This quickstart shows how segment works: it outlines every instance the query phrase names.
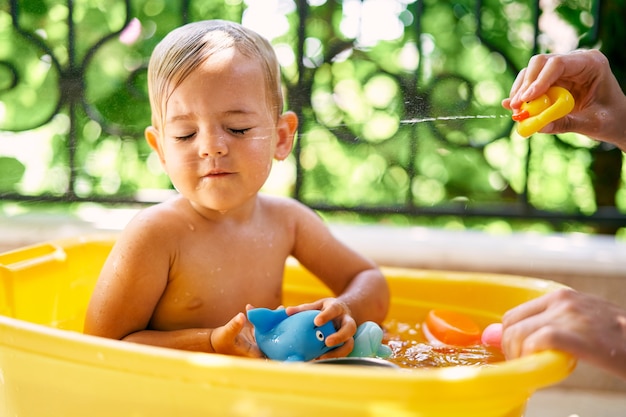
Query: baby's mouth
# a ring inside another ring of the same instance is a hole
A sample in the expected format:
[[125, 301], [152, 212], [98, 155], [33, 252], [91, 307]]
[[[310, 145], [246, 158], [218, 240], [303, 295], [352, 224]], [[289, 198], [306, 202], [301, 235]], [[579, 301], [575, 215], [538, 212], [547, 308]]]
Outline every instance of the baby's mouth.
[[212, 170], [204, 175], [203, 178], [217, 178], [226, 176], [232, 174], [232, 173], [227, 171], [221, 170]]

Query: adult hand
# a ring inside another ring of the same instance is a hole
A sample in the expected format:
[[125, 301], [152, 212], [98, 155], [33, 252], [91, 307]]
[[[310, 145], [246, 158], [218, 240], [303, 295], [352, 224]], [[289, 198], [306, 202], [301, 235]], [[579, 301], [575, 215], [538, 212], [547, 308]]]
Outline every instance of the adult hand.
[[614, 373], [626, 379], [626, 311], [618, 306], [595, 296], [567, 289], [555, 291], [520, 305], [505, 313], [503, 320], [502, 348], [508, 360], [547, 349], [554, 349], [567, 352], [580, 359]]
[[511, 89], [509, 98], [502, 101], [503, 107], [512, 110], [518, 110], [523, 102], [535, 99], [545, 93], [553, 85], [560, 86], [570, 91], [575, 99], [575, 107], [570, 114], [549, 124], [540, 131], [544, 133], [553, 133], [576, 132], [600, 141], [611, 143], [626, 151], [626, 98], [610, 68], [608, 59], [599, 50], [579, 50], [566, 54], [542, 54], [532, 57], [527, 67], [519, 73]]

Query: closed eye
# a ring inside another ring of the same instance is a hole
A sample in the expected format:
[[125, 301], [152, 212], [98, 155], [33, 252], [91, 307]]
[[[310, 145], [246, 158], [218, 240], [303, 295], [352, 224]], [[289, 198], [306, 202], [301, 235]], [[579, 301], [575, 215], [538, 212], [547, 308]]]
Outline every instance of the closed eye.
[[181, 136], [174, 136], [174, 139], [177, 141], [185, 141], [191, 139], [195, 136], [195, 132], [187, 135]]
[[250, 128], [247, 128], [243, 129], [228, 129], [232, 134], [237, 135], [245, 135], [248, 131], [252, 130]]

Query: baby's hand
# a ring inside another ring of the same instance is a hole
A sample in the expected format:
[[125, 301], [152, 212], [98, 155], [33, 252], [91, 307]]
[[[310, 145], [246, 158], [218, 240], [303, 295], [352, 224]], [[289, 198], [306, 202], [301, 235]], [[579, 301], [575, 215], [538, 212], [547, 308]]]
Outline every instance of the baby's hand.
[[329, 297], [311, 303], [295, 306], [287, 307], [286, 311], [289, 316], [299, 312], [309, 310], [320, 310], [314, 321], [315, 325], [320, 326], [332, 320], [337, 332], [326, 339], [326, 345], [330, 347], [344, 343], [341, 347], [334, 349], [320, 358], [342, 357], [346, 356], [352, 351], [354, 343], [353, 337], [356, 332], [357, 326], [355, 321], [351, 315], [349, 307], [343, 302], [335, 298]]
[[259, 358], [264, 357], [257, 345], [254, 335], [254, 328], [247, 319], [244, 313], [238, 313], [236, 316], [223, 326], [214, 329], [211, 334], [211, 344], [215, 353], [219, 353], [240, 356]]

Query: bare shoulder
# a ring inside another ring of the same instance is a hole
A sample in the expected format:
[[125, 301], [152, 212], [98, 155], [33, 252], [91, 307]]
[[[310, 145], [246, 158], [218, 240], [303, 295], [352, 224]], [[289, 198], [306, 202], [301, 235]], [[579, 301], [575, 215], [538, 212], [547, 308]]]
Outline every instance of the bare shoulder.
[[131, 220], [128, 225], [128, 227], [137, 228], [147, 228], [151, 230], [158, 230], [163, 228], [167, 229], [175, 226], [184, 216], [185, 206], [183, 198], [175, 198], [143, 209], [136, 214]]
[[304, 204], [292, 198], [278, 197], [263, 197], [264, 204], [272, 214], [270, 214], [273, 224], [278, 225], [282, 225], [286, 230], [287, 234], [293, 237], [293, 250], [292, 255], [301, 254], [305, 251], [310, 251], [312, 247], [330, 247], [338, 242], [334, 237], [324, 219], [315, 211]]
[[134, 216], [121, 233], [119, 241], [127, 245], [132, 245], [136, 244], [154, 246], [159, 246], [164, 249], [167, 242], [173, 241], [173, 238], [181, 234], [183, 230], [182, 224], [184, 224], [185, 210], [182, 199], [175, 198], [171, 200], [151, 206], [140, 211]]
[[263, 195], [259, 195], [259, 199], [263, 205], [264, 208], [280, 216], [284, 219], [292, 219], [295, 221], [301, 220], [309, 218], [319, 219], [321, 220], [317, 213], [302, 203], [292, 198], [279, 196]]

